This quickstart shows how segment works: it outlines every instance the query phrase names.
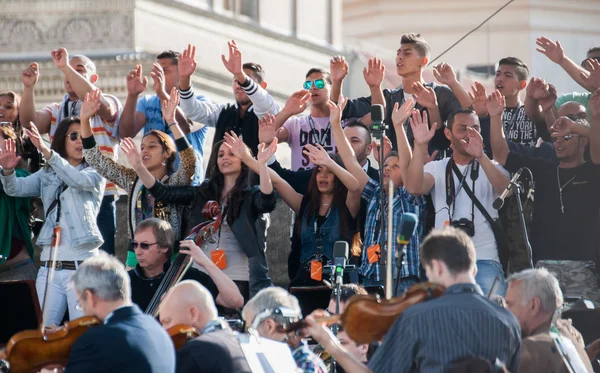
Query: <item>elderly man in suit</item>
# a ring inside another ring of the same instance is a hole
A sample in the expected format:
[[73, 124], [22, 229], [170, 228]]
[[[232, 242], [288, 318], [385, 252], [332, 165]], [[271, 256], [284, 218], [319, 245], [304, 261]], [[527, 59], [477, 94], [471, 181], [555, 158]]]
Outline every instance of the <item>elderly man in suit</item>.
[[[101, 321], [102, 325], [88, 329], [73, 345], [65, 370], [69, 373], [94, 373], [107, 372], [136, 373], [140, 372], [153, 373], [175, 373], [175, 353], [173, 344], [169, 336], [156, 320], [150, 316], [143, 314], [139, 308], [131, 303], [130, 279], [123, 265], [114, 257], [102, 254], [82, 262], [71, 279], [79, 300], [79, 304], [86, 316], [95, 316]], [[45, 369], [41, 372], [62, 372], [61, 368], [51, 370]]]
[[[551, 327], [558, 334], [562, 345], [572, 344], [574, 348], [573, 353], [569, 355], [571, 362], [577, 372], [584, 371], [593, 372], [590, 361], [585, 352], [581, 335], [565, 320], [557, 320], [553, 328], [553, 318], [563, 304], [563, 297], [558, 281], [555, 276], [543, 268], [538, 269], [528, 269], [512, 275], [508, 280], [508, 289], [506, 295], [506, 306], [517, 318], [521, 326], [522, 336], [521, 354], [519, 371], [530, 373], [568, 373], [569, 371], [559, 351], [551, 334]], [[577, 370], [576, 366], [582, 368]]]

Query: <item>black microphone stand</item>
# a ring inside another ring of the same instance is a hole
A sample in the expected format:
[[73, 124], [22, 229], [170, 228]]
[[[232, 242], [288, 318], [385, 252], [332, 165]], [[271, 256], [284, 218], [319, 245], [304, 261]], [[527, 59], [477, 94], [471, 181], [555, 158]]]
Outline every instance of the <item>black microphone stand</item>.
[[511, 181], [511, 189], [514, 191], [518, 209], [520, 220], [519, 218], [522, 231], [524, 241], [527, 251], [530, 267], [534, 268], [533, 264], [532, 253], [532, 248], [529, 240], [523, 209], [521, 198], [521, 188], [520, 184], [516, 181]]
[[385, 269], [387, 264], [387, 253], [386, 238], [384, 232], [384, 227], [387, 227], [386, 222], [387, 213], [384, 208], [385, 194], [384, 188], [386, 187], [384, 184], [384, 166], [383, 168], [384, 160], [384, 135], [388, 127], [384, 120], [376, 127], [371, 124], [371, 134], [379, 144], [378, 154], [379, 156], [379, 179], [380, 187], [379, 194], [380, 212], [379, 221], [380, 221], [379, 228], [379, 243], [380, 251], [379, 256], [380, 270], [384, 286], [386, 283], [386, 278], [387, 274]]
[[401, 279], [401, 275], [402, 265], [404, 260], [405, 252], [406, 245], [401, 245], [399, 250], [396, 251], [395, 256], [396, 263], [395, 264], [397, 272], [397, 276], [395, 280], [394, 291], [393, 296], [396, 296], [398, 293], [399, 284]]

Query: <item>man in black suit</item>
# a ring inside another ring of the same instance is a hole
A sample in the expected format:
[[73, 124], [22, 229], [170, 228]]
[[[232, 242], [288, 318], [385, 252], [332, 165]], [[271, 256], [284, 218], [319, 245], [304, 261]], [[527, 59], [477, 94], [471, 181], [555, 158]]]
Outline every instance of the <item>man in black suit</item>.
[[185, 280], [173, 287], [164, 299], [160, 309], [160, 320], [165, 329], [181, 324], [193, 326], [202, 334], [198, 337], [188, 342], [177, 351], [177, 373], [185, 373], [189, 372], [200, 373], [204, 372], [217, 373], [252, 373], [247, 362], [237, 337], [225, 322], [219, 319], [213, 298], [208, 290], [197, 282], [192, 280]]
[[[79, 301], [79, 305], [87, 316], [95, 316], [101, 321], [102, 325], [88, 329], [73, 345], [65, 370], [69, 373], [129, 372], [134, 373], [175, 373], [175, 353], [173, 344], [168, 334], [151, 316], [143, 314], [137, 306], [131, 304], [129, 277], [123, 265], [114, 257], [102, 254], [83, 262], [72, 277], [71, 281], [76, 291]], [[47, 370], [43, 368], [42, 373], [63, 371], [61, 369]]]

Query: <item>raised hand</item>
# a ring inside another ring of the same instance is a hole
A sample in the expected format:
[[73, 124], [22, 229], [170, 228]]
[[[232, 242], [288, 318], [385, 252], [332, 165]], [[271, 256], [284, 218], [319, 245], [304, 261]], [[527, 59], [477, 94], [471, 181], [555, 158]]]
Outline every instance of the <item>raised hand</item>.
[[317, 166], [323, 166], [327, 167], [332, 160], [326, 150], [319, 144], [315, 146], [310, 144], [306, 144], [303, 153], [308, 156], [310, 161]]
[[441, 83], [449, 86], [457, 82], [457, 78], [453, 69], [449, 64], [445, 63], [441, 63], [436, 66], [434, 66], [433, 71], [434, 77]]
[[593, 59], [588, 59], [586, 62], [586, 69], [589, 71], [586, 73], [581, 71], [580, 75], [583, 80], [586, 84], [588, 88], [593, 91], [600, 88], [600, 64], [597, 60]]
[[128, 94], [137, 96], [146, 90], [148, 85], [148, 81], [147, 77], [143, 76], [142, 66], [138, 64], [134, 68], [127, 76], [127, 86]]
[[472, 156], [476, 159], [479, 159], [483, 154], [483, 140], [479, 132], [471, 127], [467, 127], [468, 131], [468, 143], [465, 139], [461, 139], [461, 140], [467, 153]]
[[196, 245], [194, 241], [190, 240], [184, 240], [180, 242], [180, 252], [184, 254], [189, 255], [196, 263], [202, 267], [206, 267], [208, 265], [212, 262], [201, 249], [200, 247]]
[[332, 80], [337, 82], [341, 81], [345, 78], [349, 71], [349, 67], [343, 56], [334, 56], [330, 61], [330, 73]]
[[4, 148], [0, 150], [0, 166], [6, 171], [14, 170], [14, 169], [18, 164], [21, 158], [21, 157], [16, 155], [16, 145], [14, 140], [10, 139], [4, 139]]
[[124, 138], [121, 144], [121, 148], [126, 156], [128, 161], [134, 169], [138, 169], [142, 165], [142, 161], [140, 153], [134, 141], [130, 138]]
[[84, 101], [82, 104], [80, 111], [80, 117], [83, 119], [87, 119], [91, 118], [96, 115], [100, 107], [100, 101], [101, 91], [98, 89], [94, 89], [93, 91], [85, 94]]
[[25, 133], [30, 139], [32, 143], [47, 159], [50, 157], [51, 151], [42, 139], [40, 134], [37, 128], [33, 122], [30, 122], [30, 129], [24, 129]]
[[68, 53], [66, 49], [64, 48], [59, 48], [59, 49], [52, 51], [51, 54], [52, 59], [56, 67], [60, 69], [67, 67], [69, 59]]
[[340, 94], [337, 104], [332, 101], [327, 102], [330, 109], [330, 122], [333, 125], [341, 125], [341, 120], [342, 114], [346, 105], [349, 99]]
[[392, 143], [390, 139], [386, 136], [384, 134], [383, 141], [383, 154], [384, 160], [380, 160], [379, 155], [379, 149], [377, 144], [374, 140], [371, 145], [372, 145], [372, 149], [374, 149], [374, 157], [376, 162], [382, 167], [384, 161], [392, 150]]
[[472, 92], [467, 92], [472, 102], [472, 107], [473, 109], [479, 117], [487, 117], [488, 113], [487, 108], [487, 97], [486, 92], [484, 87], [481, 83], [476, 81], [471, 87]]
[[160, 97], [166, 96], [165, 79], [164, 75], [164, 71], [161, 65], [157, 63], [153, 63], [153, 67], [150, 75], [153, 80], [153, 87], [156, 94]]
[[435, 134], [437, 124], [433, 124], [429, 129], [428, 122], [428, 118], [426, 110], [421, 113], [418, 111], [414, 111], [410, 119], [410, 123], [413, 133], [414, 140], [415, 144], [428, 144]]
[[591, 95], [589, 103], [591, 114], [593, 118], [600, 118], [600, 89], [598, 89]]
[[545, 96], [544, 96], [538, 100], [539, 105], [541, 105], [542, 109], [542, 111], [546, 112], [553, 109], [555, 105], [555, 103], [557, 99], [557, 92], [555, 87], [551, 84], [549, 84]]
[[188, 43], [188, 47], [183, 51], [183, 53], [178, 56], [178, 72], [180, 77], [190, 77], [196, 71], [197, 63], [195, 59], [196, 47]]
[[276, 138], [278, 131], [275, 125], [275, 118], [272, 114], [268, 113], [259, 120], [258, 127], [258, 137], [259, 143], [269, 144]]
[[235, 41], [231, 40], [228, 44], [229, 54], [229, 58], [226, 58], [225, 55], [221, 55], [222, 61], [224, 65], [229, 72], [235, 76], [243, 73], [243, 61], [241, 52], [237, 46]]
[[293, 93], [288, 99], [282, 111], [283, 111], [291, 115], [301, 114], [307, 107], [307, 101], [310, 99], [311, 95], [309, 91], [304, 89]]
[[505, 97], [497, 90], [496, 90], [489, 95], [486, 101], [486, 107], [488, 112], [491, 117], [496, 117], [502, 115], [505, 109]]
[[234, 131], [230, 131], [230, 133], [224, 133], [224, 144], [231, 150], [232, 154], [243, 161], [247, 160], [248, 158], [252, 158], [252, 154], [251, 151], [245, 143], [244, 143], [242, 138], [237, 136]]
[[368, 60], [368, 66], [363, 69], [363, 75], [365, 81], [369, 87], [380, 87], [382, 83], [385, 76], [385, 66], [380, 59], [375, 57]]
[[21, 80], [24, 86], [28, 88], [34, 87], [37, 82], [39, 77], [39, 67], [38, 63], [35, 62], [30, 64], [27, 68], [22, 71], [21, 76]]
[[413, 98], [409, 98], [403, 103], [400, 108], [398, 102], [395, 103], [392, 113], [392, 122], [394, 126], [403, 125], [405, 122], [411, 115], [414, 109], [415, 104], [415, 100]]
[[169, 100], [163, 100], [162, 105], [162, 111], [163, 117], [167, 124], [171, 124], [171, 123], [175, 122], [175, 115], [179, 102], [179, 92], [176, 87], [173, 87], [170, 93]]
[[259, 150], [257, 155], [257, 159], [260, 165], [265, 165], [265, 167], [267, 163], [276, 152], [277, 150], [277, 145], [278, 141], [276, 137], [271, 143], [269, 146], [266, 146], [264, 142], [259, 145]]
[[561, 64], [564, 61], [565, 55], [564, 51], [559, 41], [555, 42], [548, 38], [544, 37], [536, 38], [536, 45], [539, 47], [535, 49], [544, 55], [553, 62], [557, 64]]
[[552, 130], [551, 136], [565, 136], [575, 132], [574, 130], [577, 125], [574, 121], [566, 117], [558, 117], [551, 127], [551, 132]]
[[436, 95], [434, 90], [430, 87], [426, 87], [420, 82], [416, 82], [411, 86], [414, 91], [413, 96], [417, 102], [417, 103], [426, 108], [430, 109], [435, 108], [438, 104]]

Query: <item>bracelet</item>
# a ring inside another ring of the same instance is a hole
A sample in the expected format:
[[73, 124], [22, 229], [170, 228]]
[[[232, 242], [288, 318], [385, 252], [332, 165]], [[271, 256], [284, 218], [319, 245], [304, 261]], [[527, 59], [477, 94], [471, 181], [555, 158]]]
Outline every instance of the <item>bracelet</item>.
[[3, 169], [2, 172], [4, 176], [10, 176], [14, 171], [14, 169]]
[[173, 122], [169, 124], [168, 123], [168, 128], [169, 128], [174, 125], [178, 124], [177, 121], [175, 121]]

